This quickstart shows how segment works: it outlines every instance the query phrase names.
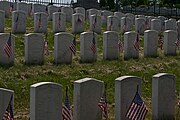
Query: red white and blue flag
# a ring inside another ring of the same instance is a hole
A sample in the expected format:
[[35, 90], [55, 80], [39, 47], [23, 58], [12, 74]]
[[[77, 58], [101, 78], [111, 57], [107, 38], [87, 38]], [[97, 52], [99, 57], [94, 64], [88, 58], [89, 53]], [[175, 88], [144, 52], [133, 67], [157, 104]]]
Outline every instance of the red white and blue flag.
[[113, 19], [112, 17], [109, 25], [109, 29], [111, 32], [113, 24]]
[[39, 14], [38, 24], [38, 28], [41, 28], [42, 25], [41, 20], [41, 14]]
[[76, 52], [76, 36], [75, 36], [69, 48], [70, 48], [71, 51], [75, 56]]
[[93, 26], [94, 30], [95, 29], [97, 21], [97, 14], [94, 19]]
[[62, 120], [72, 120], [72, 116], [69, 102], [68, 93], [67, 94], [68, 90], [68, 89], [66, 86], [66, 95], [65, 102], [63, 106], [62, 113]]
[[11, 32], [9, 36], [9, 37], [5, 45], [4, 46], [4, 51], [8, 57], [9, 59], [11, 57], [13, 53], [12, 50], [11, 37]]
[[94, 55], [96, 52], [96, 44], [94, 32], [93, 33], [93, 39], [90, 45], [90, 47]]
[[130, 119], [131, 120], [144, 120], [146, 115], [148, 111], [148, 110], [145, 104], [141, 98], [138, 92], [136, 92], [135, 96], [132, 102], [131, 103], [131, 104], [126, 114], [126, 117]]
[[136, 51], [140, 50], [140, 45], [139, 34], [138, 32], [135, 40], [133, 44], [133, 45], [136, 50]]
[[19, 13], [17, 13], [17, 16], [15, 22], [15, 28], [17, 31], [18, 25], [19, 17]]
[[13, 110], [12, 104], [13, 100], [13, 96], [11, 96], [11, 98], [9, 102], [8, 106], [4, 114], [3, 113], [3, 117], [2, 120], [13, 120], [14, 119]]
[[102, 112], [105, 119], [108, 120], [108, 113], [107, 102], [106, 93], [104, 90], [104, 93], [99, 102], [98, 105], [100, 108]]

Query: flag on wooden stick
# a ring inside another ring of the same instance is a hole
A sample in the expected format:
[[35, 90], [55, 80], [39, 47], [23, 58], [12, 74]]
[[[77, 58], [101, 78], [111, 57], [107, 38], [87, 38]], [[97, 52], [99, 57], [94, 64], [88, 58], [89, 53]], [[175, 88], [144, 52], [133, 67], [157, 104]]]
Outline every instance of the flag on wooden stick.
[[90, 47], [94, 55], [96, 52], [96, 44], [94, 32], [93, 31], [93, 36], [92, 43], [91, 41]]
[[75, 35], [73, 40], [69, 48], [70, 48], [71, 52], [75, 55], [76, 55], [76, 35]]
[[139, 32], [138, 32], [135, 40], [133, 44], [133, 45], [136, 50], [136, 51], [140, 50], [140, 43], [139, 36]]
[[3, 49], [6, 54], [8, 57], [9, 59], [11, 57], [13, 53], [12, 50], [11, 37], [11, 31], [8, 39], [5, 45], [4, 44], [4, 49]]
[[17, 13], [17, 16], [15, 22], [15, 28], [17, 31], [18, 25], [19, 17], [19, 13]]

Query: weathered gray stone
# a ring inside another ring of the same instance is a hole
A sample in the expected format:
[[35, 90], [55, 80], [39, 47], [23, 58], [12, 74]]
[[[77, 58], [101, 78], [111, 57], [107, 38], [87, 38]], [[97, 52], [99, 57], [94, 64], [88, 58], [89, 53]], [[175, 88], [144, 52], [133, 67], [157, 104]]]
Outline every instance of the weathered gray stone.
[[0, 89], [0, 107], [1, 105], [0, 114], [0, 118], [3, 118], [3, 116], [9, 104], [11, 104], [13, 110], [14, 108], [14, 91], [12, 90], [1, 88]]
[[[3, 65], [10, 65], [14, 64], [15, 54], [14, 56], [15, 48], [15, 36], [13, 35], [11, 35], [11, 38], [9, 33], [0, 33], [0, 64]], [[11, 45], [11, 49], [7, 54], [4, 49], [5, 49], [5, 45], [6, 45], [9, 39], [10, 39]]]
[[81, 60], [79, 61], [84, 62], [93, 62], [97, 61], [97, 35], [95, 32], [93, 35], [93, 32], [84, 32], [80, 34], [80, 58]]
[[74, 9], [75, 13], [78, 13], [83, 14], [83, 15], [85, 19], [85, 9], [82, 7], [77, 7], [75, 8]]
[[26, 13], [22, 11], [13, 11], [12, 14], [12, 33], [26, 33]]
[[21, 11], [25, 12], [26, 16], [27, 16], [30, 8], [28, 7], [30, 7], [27, 3], [23, 2], [19, 2], [18, 4], [17, 2], [17, 10], [21, 10]]
[[161, 31], [161, 21], [158, 19], [152, 19], [151, 22], [151, 30], [155, 30], [158, 31], [159, 34]]
[[78, 80], [74, 82], [74, 93], [73, 97], [74, 109], [73, 119], [76, 120], [100, 120], [102, 119], [101, 115], [101, 111], [98, 106], [98, 103], [103, 94], [103, 82], [92, 78], [83, 78], [85, 79]]
[[112, 16], [113, 14], [114, 13], [106, 10], [103, 10], [101, 13], [102, 24], [107, 24], [107, 18], [108, 16]]
[[0, 1], [0, 10], [6, 11], [5, 12], [5, 16], [7, 19], [10, 15], [10, 2], [6, 1]]
[[53, 15], [53, 13], [58, 12], [59, 8], [59, 7], [53, 5], [49, 5], [48, 8], [48, 20], [52, 21]]
[[127, 31], [124, 35], [124, 59], [137, 58], [139, 57], [139, 50], [137, 46], [135, 46], [139, 43], [136, 43], [137, 37], [137, 33], [132, 31], [128, 32]]
[[34, 14], [34, 32], [37, 33], [47, 33], [48, 22], [48, 18], [46, 13], [42, 12], [38, 12]]
[[61, 32], [65, 32], [66, 30], [66, 17], [65, 13], [60, 12], [57, 12], [53, 13], [53, 31], [54, 33]]
[[31, 34], [26, 34], [25, 37], [25, 62], [27, 64], [42, 64], [44, 60], [44, 38], [42, 34], [36, 33], [29, 33]]
[[177, 26], [176, 21], [175, 19], [168, 19], [170, 20], [166, 20], [165, 23], [165, 30], [172, 30], [176, 31], [177, 30]]
[[125, 14], [121, 12], [114, 12], [114, 16], [118, 17], [119, 24], [119, 28], [121, 25], [121, 18], [126, 16], [125, 15]]
[[0, 10], [0, 31], [1, 33], [4, 32], [4, 28], [5, 24], [4, 26], [5, 22], [5, 12], [2, 10]]
[[154, 30], [146, 30], [144, 33], [144, 56], [147, 57], [156, 57], [157, 55], [158, 41], [158, 32]]
[[32, 12], [33, 14], [39, 12], [46, 12], [46, 6], [42, 4], [36, 4], [36, 3], [32, 5]]
[[122, 33], [126, 32], [131, 31], [133, 27], [133, 23], [131, 21], [128, 17], [122, 17], [121, 20], [121, 31]]
[[125, 16], [131, 19], [132, 24], [134, 25], [135, 23], [135, 15], [131, 13], [126, 13]]
[[104, 31], [103, 38], [103, 59], [108, 60], [113, 60], [118, 59], [119, 53], [118, 41], [119, 41], [118, 37], [118, 33], [114, 31], [106, 31], [105, 33]]
[[76, 13], [72, 15], [72, 32], [75, 33], [80, 33], [84, 31], [84, 18], [83, 14], [77, 13]]
[[175, 45], [177, 38], [177, 32], [172, 30], [166, 30], [168, 31], [164, 31], [164, 54], [167, 55], [176, 55], [176, 43]]
[[90, 16], [93, 15], [97, 15], [98, 14], [98, 10], [96, 9], [89, 9], [89, 18], [90, 20]]
[[66, 14], [66, 21], [68, 22], [72, 22], [72, 18], [73, 10], [71, 7], [63, 7], [61, 8], [61, 12], [62, 12]]
[[127, 110], [129, 109], [129, 105], [130, 106], [133, 99], [137, 91], [137, 86], [139, 86], [139, 93], [141, 96], [141, 79], [137, 77], [133, 76], [124, 76], [117, 78], [115, 81], [115, 120], [129, 120], [126, 116]]
[[118, 18], [114, 16], [108, 16], [107, 19], [107, 31], [114, 31], [118, 32], [119, 28], [118, 24], [119, 24]]
[[152, 79], [152, 120], [175, 120], [175, 86], [176, 88], [175, 76], [171, 74], [165, 73], [161, 73], [154, 75]]
[[38, 83], [31, 85], [30, 90], [30, 119], [33, 120], [62, 120], [62, 85], [56, 83], [48, 82], [42, 82]]
[[54, 36], [54, 53], [55, 63], [57, 64], [61, 63], [70, 64], [72, 61], [72, 51], [70, 49], [71, 44], [72, 46], [73, 40], [74, 38], [72, 34], [64, 32], [60, 32], [62, 33], [56, 33]]
[[97, 15], [91, 15], [90, 20], [90, 31], [93, 31], [97, 33], [101, 33], [102, 23], [101, 16]]
[[161, 22], [161, 31], [164, 31], [165, 29], [165, 20], [167, 20], [167, 18], [163, 16], [158, 16], [158, 18]]
[[145, 30], [146, 25], [145, 22], [146, 22], [144, 18], [136, 18], [135, 21], [135, 31], [141, 35], [143, 35]]

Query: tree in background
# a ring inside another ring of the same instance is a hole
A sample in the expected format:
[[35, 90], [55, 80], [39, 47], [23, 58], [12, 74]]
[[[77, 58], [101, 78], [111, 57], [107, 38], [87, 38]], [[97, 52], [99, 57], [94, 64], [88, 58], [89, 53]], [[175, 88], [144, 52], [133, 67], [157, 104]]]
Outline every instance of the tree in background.
[[100, 0], [100, 6], [101, 8], [106, 7], [106, 3], [107, 4], [106, 0]]
[[108, 8], [110, 10], [114, 9], [115, 5], [115, 4], [114, 0], [100, 0], [100, 7], [103, 8]]

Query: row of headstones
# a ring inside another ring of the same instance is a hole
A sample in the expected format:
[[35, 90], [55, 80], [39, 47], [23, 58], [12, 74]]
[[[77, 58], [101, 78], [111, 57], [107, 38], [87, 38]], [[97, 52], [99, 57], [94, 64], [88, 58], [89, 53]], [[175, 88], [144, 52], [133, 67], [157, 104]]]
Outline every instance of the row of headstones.
[[[41, 119], [46, 120], [52, 119], [53, 120], [61, 120], [62, 112], [62, 95], [63, 97], [62, 85], [56, 83], [48, 82], [42, 82], [31, 85], [30, 90], [30, 120], [37, 120]], [[93, 78], [86, 78], [74, 81], [73, 110], [73, 116], [74, 120], [101, 120], [101, 111], [98, 107], [98, 103], [103, 95], [104, 87], [104, 82], [97, 80]], [[158, 120], [162, 119], [175, 120], [175, 109], [176, 99], [175, 90], [176, 84], [174, 75], [166, 73], [160, 73], [153, 76], [152, 81], [152, 120]], [[126, 116], [125, 115], [136, 93], [137, 86], [139, 86], [139, 93], [141, 96], [142, 84], [142, 79], [138, 77], [132, 76], [123, 76], [115, 79], [115, 120], [125, 120]], [[11, 96], [15, 93], [11, 90], [0, 88], [0, 107], [1, 105], [0, 114], [1, 119], [4, 114], [10, 100]], [[12, 103], [13, 106], [13, 100]]]
[[[127, 32], [124, 34], [124, 44], [123, 46], [123, 41], [119, 39], [118, 33], [113, 31], [106, 31], [103, 35], [103, 59], [106, 60], [117, 60], [122, 48], [124, 51], [124, 59], [137, 58], [139, 57], [139, 37], [137, 41], [137, 38], [138, 34], [137, 33], [133, 31]], [[56, 33], [54, 36], [54, 54], [55, 62], [56, 64], [63, 63], [67, 64], [72, 63], [72, 58], [73, 54], [76, 54], [76, 42], [74, 41], [75, 37], [72, 34], [64, 32], [59, 32], [61, 33]], [[38, 33], [31, 33], [29, 34], [25, 34], [25, 42], [24, 40], [25, 48], [25, 63], [28, 64], [43, 64], [44, 60], [45, 44], [44, 37], [42, 34]], [[80, 61], [83, 62], [93, 62], [97, 61], [98, 47], [97, 43], [98, 39], [97, 34], [92, 32], [84, 32], [80, 34]], [[144, 56], [147, 57], [157, 57], [158, 55], [157, 51], [158, 47], [158, 32], [154, 30], [146, 30], [144, 36]], [[11, 38], [12, 55], [8, 56], [4, 49], [4, 47], [6, 44], [9, 38], [9, 34], [7, 33], [0, 33], [1, 44], [0, 54], [1, 52], [0, 63], [3, 64], [14, 64], [15, 37], [13, 34]], [[167, 55], [176, 55], [177, 42], [180, 42], [180, 41], [177, 41], [177, 32], [172, 30], [168, 30], [164, 32], [164, 54]]]

